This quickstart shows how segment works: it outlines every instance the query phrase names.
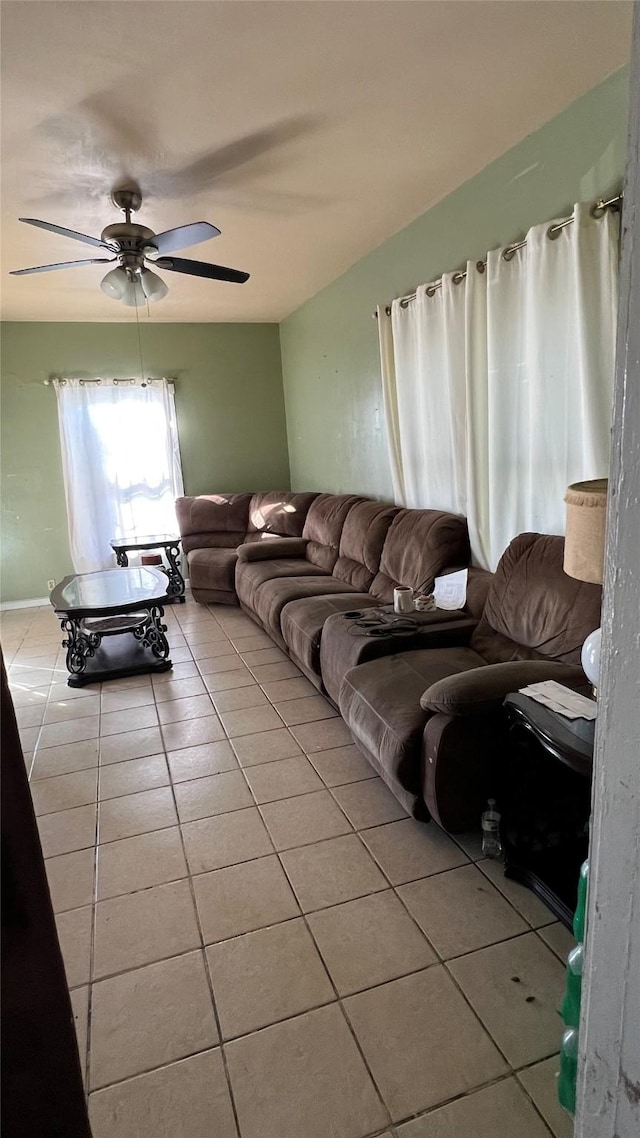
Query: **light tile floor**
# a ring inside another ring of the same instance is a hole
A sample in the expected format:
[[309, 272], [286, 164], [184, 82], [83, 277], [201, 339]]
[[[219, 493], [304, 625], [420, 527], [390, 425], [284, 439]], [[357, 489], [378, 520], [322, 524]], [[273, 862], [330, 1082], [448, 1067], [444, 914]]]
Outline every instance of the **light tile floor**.
[[351, 742], [347, 727], [286, 656], [238, 609], [188, 603], [167, 608], [173, 672], [69, 690], [57, 622], [50, 609], [13, 609], [2, 614], [2, 638], [31, 782], [75, 1015], [94, 1138], [211, 1138], [463, 1138], [568, 1138], [573, 1128], [555, 1101], [556, 1057], [562, 1026], [557, 1013], [570, 937], [532, 893], [504, 879], [499, 864], [482, 859], [478, 834], [453, 839], [408, 817]]

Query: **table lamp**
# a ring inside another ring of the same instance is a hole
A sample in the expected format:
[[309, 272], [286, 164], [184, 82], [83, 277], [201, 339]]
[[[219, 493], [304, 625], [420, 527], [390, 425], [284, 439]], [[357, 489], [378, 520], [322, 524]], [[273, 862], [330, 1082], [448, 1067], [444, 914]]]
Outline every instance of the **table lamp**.
[[[603, 580], [608, 479], [600, 479], [572, 484], [568, 488], [565, 496], [566, 510], [566, 531], [564, 557], [564, 571], [570, 576], [581, 581], [602, 584]], [[589, 634], [582, 647], [581, 658], [582, 667], [594, 689], [598, 687], [600, 660], [601, 628]]]

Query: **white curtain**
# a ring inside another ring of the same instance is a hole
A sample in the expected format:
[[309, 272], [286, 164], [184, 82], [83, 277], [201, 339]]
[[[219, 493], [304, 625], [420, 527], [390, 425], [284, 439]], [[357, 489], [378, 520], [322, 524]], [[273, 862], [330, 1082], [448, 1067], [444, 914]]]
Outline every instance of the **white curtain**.
[[[428, 296], [428, 286], [420, 286], [414, 302], [393, 301], [391, 319], [393, 347], [394, 399], [396, 450], [395, 464], [401, 471], [402, 503], [411, 507], [425, 507], [465, 512], [465, 292], [463, 284], [453, 284], [453, 274], [445, 274], [440, 289]], [[391, 401], [389, 377], [392, 369], [387, 368], [387, 406]]]
[[473, 406], [469, 416], [469, 434], [485, 442], [476, 453], [480, 468], [472, 463], [468, 472], [468, 492], [472, 513], [484, 516], [483, 551], [487, 566], [494, 568], [508, 542], [521, 531], [564, 533], [565, 517], [564, 494], [570, 482], [607, 476], [617, 311], [618, 218], [610, 212], [595, 220], [586, 204], [575, 206], [573, 223], [559, 230], [551, 241], [548, 223], [529, 230], [525, 245], [508, 261], [500, 250], [489, 252], [484, 280], [476, 274], [470, 278], [470, 289], [486, 293], [486, 373], [471, 377], [472, 387], [479, 383], [486, 392], [485, 407]]
[[467, 515], [474, 562], [493, 570], [510, 540], [522, 531], [564, 533], [564, 493], [569, 482], [607, 476], [617, 305], [618, 218], [612, 212], [594, 220], [588, 205], [576, 205], [572, 221], [549, 239], [549, 222], [529, 230], [525, 247], [506, 260], [503, 249], [489, 252], [484, 274], [469, 262], [465, 282], [456, 285], [450, 273], [432, 297], [423, 285], [408, 305], [396, 300], [392, 307], [392, 346], [386, 352], [392, 357], [398, 425], [397, 462], [403, 473], [405, 504], [449, 509]]
[[109, 540], [176, 532], [175, 499], [183, 490], [173, 386], [162, 379], [144, 384], [104, 379], [99, 382], [65, 380], [54, 382], [57, 400], [71, 555], [76, 572], [89, 572], [106, 568], [115, 563]]
[[383, 399], [391, 474], [395, 501], [402, 503], [406, 502], [397, 392], [391, 313], [384, 307], [378, 307], [377, 312]]

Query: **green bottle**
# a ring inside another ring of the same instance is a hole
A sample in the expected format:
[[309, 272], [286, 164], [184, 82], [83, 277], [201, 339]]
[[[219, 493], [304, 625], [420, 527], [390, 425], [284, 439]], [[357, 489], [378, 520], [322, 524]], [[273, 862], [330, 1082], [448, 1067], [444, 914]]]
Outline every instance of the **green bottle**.
[[584, 943], [587, 901], [589, 863], [586, 859], [580, 870], [578, 886], [577, 903], [573, 924], [573, 929], [575, 938], [578, 943]]
[[560, 1103], [570, 1114], [575, 1115], [578, 1050], [578, 1029], [571, 1026], [563, 1035], [560, 1053], [560, 1068], [558, 1084], [558, 1095]]
[[565, 992], [560, 1011], [565, 1027], [579, 1027], [584, 951], [584, 946], [579, 943], [569, 954], [567, 960]]

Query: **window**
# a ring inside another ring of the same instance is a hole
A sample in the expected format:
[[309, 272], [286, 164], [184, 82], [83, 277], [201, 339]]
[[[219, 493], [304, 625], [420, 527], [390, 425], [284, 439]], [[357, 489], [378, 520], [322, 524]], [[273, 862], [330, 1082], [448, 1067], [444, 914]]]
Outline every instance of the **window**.
[[164, 380], [149, 381], [145, 384], [113, 380], [90, 381], [68, 380], [55, 382], [58, 408], [71, 551], [75, 572], [90, 572], [108, 567], [114, 563], [110, 540], [176, 532], [175, 498], [183, 493], [173, 387]]

